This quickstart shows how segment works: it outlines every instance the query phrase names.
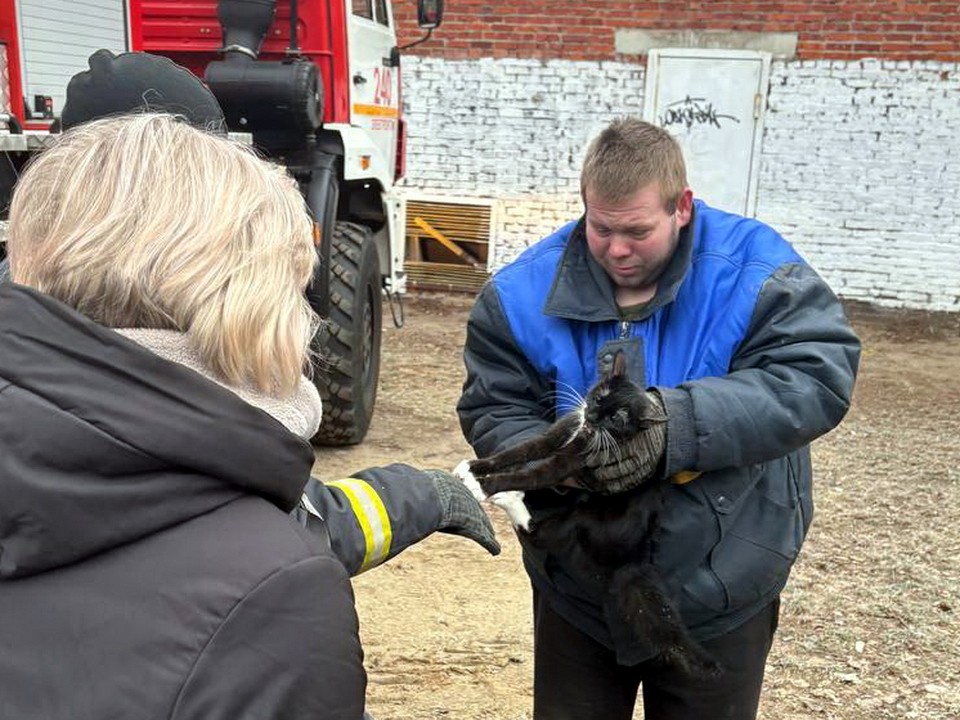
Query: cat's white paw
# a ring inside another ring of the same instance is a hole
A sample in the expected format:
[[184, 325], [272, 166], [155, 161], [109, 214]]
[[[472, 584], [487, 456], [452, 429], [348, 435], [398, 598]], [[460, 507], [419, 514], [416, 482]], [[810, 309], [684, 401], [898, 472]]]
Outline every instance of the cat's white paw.
[[524, 492], [520, 491], [504, 491], [495, 494], [490, 497], [491, 502], [500, 507], [506, 512], [514, 527], [522, 529], [528, 533], [530, 529], [531, 516], [523, 500], [524, 496]]
[[469, 460], [463, 460], [453, 469], [453, 475], [460, 479], [478, 502], [482, 502], [488, 498], [484, 492], [480, 484], [470, 470]]
[[454, 468], [453, 473], [468, 489], [478, 502], [483, 502], [488, 499], [506, 512], [513, 526], [529, 533], [531, 517], [523, 501], [524, 493], [520, 491], [504, 491], [488, 497], [471, 471], [470, 470], [470, 460], [463, 460]]

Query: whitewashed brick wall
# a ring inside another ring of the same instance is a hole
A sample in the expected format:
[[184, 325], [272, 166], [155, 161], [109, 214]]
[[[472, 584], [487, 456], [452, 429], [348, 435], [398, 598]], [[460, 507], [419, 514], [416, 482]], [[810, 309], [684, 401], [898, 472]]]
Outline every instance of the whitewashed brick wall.
[[758, 216], [775, 226], [798, 247], [841, 295], [882, 304], [960, 311], [960, 68], [956, 64], [865, 61], [854, 62], [818, 61], [773, 64], [758, 196]]
[[438, 59], [407, 58], [402, 73], [408, 140], [406, 189], [408, 193], [493, 198], [499, 202], [491, 268], [499, 267], [541, 237], [580, 215], [579, 172], [583, 150], [590, 138], [617, 116], [642, 113], [644, 68], [636, 64], [505, 59], [501, 60], [446, 61]]
[[[758, 216], [784, 233], [842, 296], [886, 305], [960, 311], [960, 66], [954, 63], [866, 61], [774, 62], [758, 190]], [[498, 204], [492, 268], [499, 267], [535, 241], [581, 212], [578, 194], [578, 169], [585, 145], [596, 132], [618, 115], [642, 113], [644, 67], [629, 63], [519, 60], [444, 61], [440, 59], [406, 58], [403, 77], [409, 140], [406, 193], [494, 198]]]

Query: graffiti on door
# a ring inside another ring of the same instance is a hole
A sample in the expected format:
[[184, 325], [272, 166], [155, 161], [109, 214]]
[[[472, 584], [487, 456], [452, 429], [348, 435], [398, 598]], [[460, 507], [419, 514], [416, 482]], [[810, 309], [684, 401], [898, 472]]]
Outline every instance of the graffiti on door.
[[708, 125], [721, 128], [721, 120], [728, 120], [740, 124], [740, 119], [732, 115], [719, 113], [711, 101], [705, 98], [693, 97], [687, 95], [684, 99], [667, 104], [664, 108], [663, 113], [659, 118], [659, 124], [665, 128], [677, 125], [684, 126], [688, 131], [695, 125]]

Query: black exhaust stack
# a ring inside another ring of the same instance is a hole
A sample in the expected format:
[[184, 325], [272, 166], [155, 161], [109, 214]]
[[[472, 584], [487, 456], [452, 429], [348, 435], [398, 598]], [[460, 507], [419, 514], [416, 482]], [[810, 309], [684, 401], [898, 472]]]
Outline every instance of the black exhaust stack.
[[218, 19], [222, 28], [223, 52], [228, 54], [238, 52], [247, 55], [254, 60], [258, 57], [264, 38], [275, 17], [276, 9], [276, 0], [221, 0], [218, 4]]
[[224, 60], [210, 62], [205, 73], [205, 80], [222, 107], [230, 130], [253, 133], [255, 143], [270, 148], [293, 148], [302, 146], [323, 122], [323, 96], [318, 68], [309, 60], [295, 57], [280, 61], [257, 60], [265, 37], [275, 18], [277, 0], [219, 0], [218, 17], [222, 28]]

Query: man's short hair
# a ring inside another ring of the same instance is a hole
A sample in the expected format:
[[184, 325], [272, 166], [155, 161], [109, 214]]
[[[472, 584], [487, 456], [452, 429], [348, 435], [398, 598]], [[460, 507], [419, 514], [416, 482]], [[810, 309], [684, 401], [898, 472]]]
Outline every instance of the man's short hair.
[[614, 203], [621, 202], [652, 183], [656, 183], [666, 210], [672, 213], [687, 184], [685, 164], [680, 146], [670, 133], [659, 127], [631, 116], [613, 121], [589, 145], [581, 172], [581, 193], [585, 201], [588, 192], [596, 199]]
[[145, 113], [86, 122], [68, 131], [34, 160], [18, 182], [11, 205], [7, 239], [13, 280], [52, 296], [106, 327], [170, 329], [185, 332], [209, 368], [231, 385], [248, 383], [265, 392], [282, 396], [294, 390], [304, 369], [317, 320], [304, 295], [316, 261], [312, 226], [304, 200], [291, 176], [280, 166], [264, 161], [238, 142], [200, 130], [171, 115]]

